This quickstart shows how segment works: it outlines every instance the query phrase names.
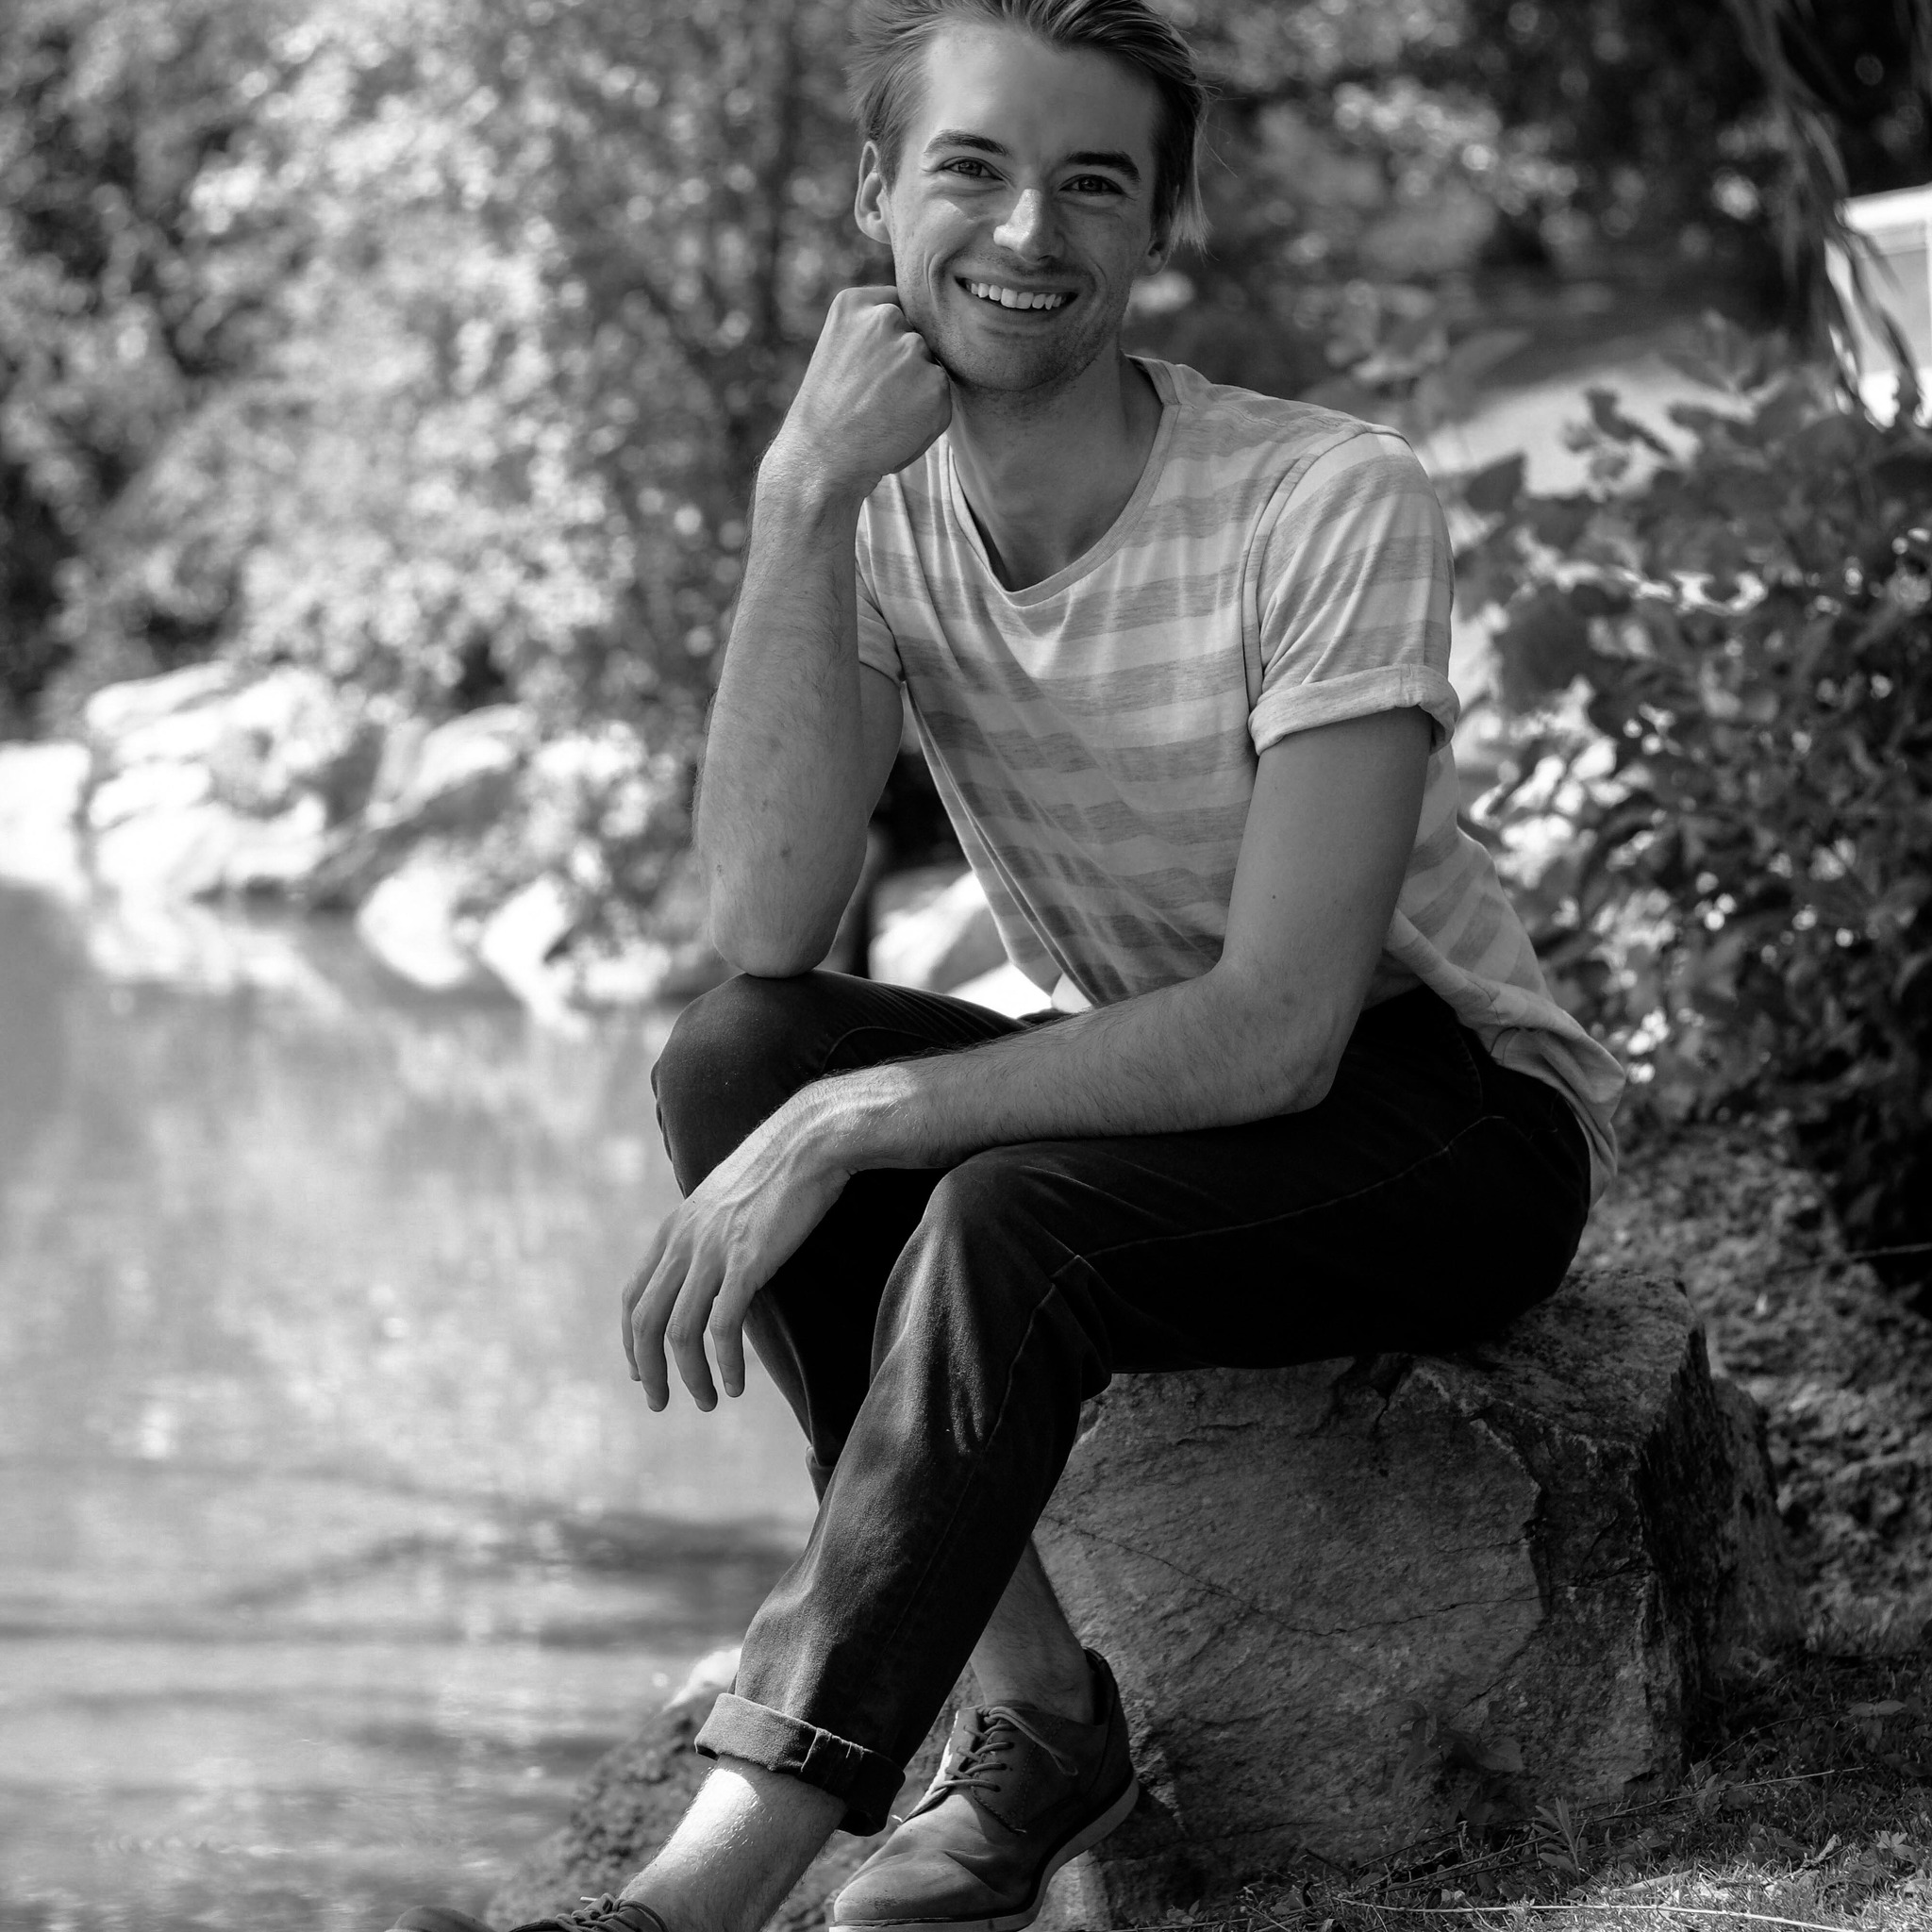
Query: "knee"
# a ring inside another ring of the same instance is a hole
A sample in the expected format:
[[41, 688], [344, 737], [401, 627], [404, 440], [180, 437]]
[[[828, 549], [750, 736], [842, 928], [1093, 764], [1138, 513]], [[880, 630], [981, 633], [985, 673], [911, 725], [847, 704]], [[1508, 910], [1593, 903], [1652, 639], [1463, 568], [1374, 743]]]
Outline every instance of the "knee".
[[1079, 1250], [1061, 1177], [1022, 1147], [994, 1148], [962, 1162], [941, 1179], [888, 1287], [874, 1341], [875, 1363], [906, 1336], [930, 1337], [936, 1358], [956, 1366], [969, 1361], [993, 1371], [1024, 1354], [1060, 1365], [1081, 1395], [1096, 1392], [1108, 1380], [1106, 1324]]
[[1023, 1148], [1002, 1147], [977, 1154], [951, 1169], [933, 1190], [912, 1244], [937, 1263], [913, 1272], [927, 1292], [958, 1292], [979, 1313], [1007, 1303], [1024, 1318], [1037, 1303], [1059, 1267], [1074, 1253], [1056, 1233], [1052, 1178], [1034, 1170]]
[[690, 1002], [676, 1019], [652, 1071], [658, 1118], [679, 1183], [687, 1191], [800, 1085], [801, 1043], [807, 1032], [810, 1004], [807, 979], [777, 980], [740, 974]]
[[1021, 1147], [996, 1146], [964, 1159], [947, 1171], [931, 1193], [925, 1221], [953, 1234], [981, 1237], [1009, 1229], [1039, 1215], [1042, 1190]]

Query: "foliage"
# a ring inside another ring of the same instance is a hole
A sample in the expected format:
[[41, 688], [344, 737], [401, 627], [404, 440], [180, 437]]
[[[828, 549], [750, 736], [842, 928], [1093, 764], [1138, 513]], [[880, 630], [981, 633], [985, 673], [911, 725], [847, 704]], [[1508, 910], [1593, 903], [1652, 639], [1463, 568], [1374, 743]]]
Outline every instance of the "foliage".
[[[512, 692], [564, 710], [652, 719], [655, 741], [689, 741], [735, 582], [747, 484], [832, 290], [870, 265], [846, 216], [852, 142], [839, 96], [847, 0], [429, 0], [402, 13], [368, 0], [25, 0], [0, 21], [0, 551], [8, 559], [4, 678], [20, 727], [51, 678], [57, 718], [88, 684], [216, 648], [312, 660], [434, 711]], [[1212, 373], [1297, 392], [1327, 376], [1326, 341], [1359, 328], [1362, 278], [1416, 287], [1491, 255], [1574, 258], [1582, 239], [1649, 239], [1668, 250], [1762, 227], [1761, 83], [1725, 24], [1647, 0], [1567, 8], [1534, 0], [1175, 1], [1224, 95], [1209, 181], [1217, 243], [1150, 301], [1145, 326]], [[1868, 172], [1923, 159], [1924, 127], [1898, 62], [1882, 63], [1885, 141], [1866, 142]], [[1890, 48], [1890, 0], [1858, 0], [1857, 46]]]
[[[1466, 607], [1491, 609], [1501, 700], [1519, 719], [1512, 768], [1481, 808], [1534, 921], [1534, 935], [1560, 993], [1626, 1059], [1641, 1107], [1667, 1118], [1745, 1105], [1785, 1109], [1858, 1244], [1893, 1247], [1932, 1238], [1932, 1136], [1925, 1107], [1932, 1064], [1932, 931], [1921, 913], [1932, 892], [1932, 438], [1907, 421], [1883, 428], [1846, 409], [1827, 375], [1716, 323], [1684, 364], [1715, 391], [1717, 405], [1674, 411], [1691, 446], [1682, 455], [1597, 391], [1576, 441], [1590, 456], [1593, 486], [1568, 497], [1525, 496], [1519, 460], [1469, 478], [1463, 496], [1484, 527], [1463, 560]], [[1907, 1257], [1907, 1278], [1924, 1279], [1924, 1257]]]
[[1595, 0], [1588, 7], [1532, 0], [1399, 0], [1257, 7], [1248, 0], [1191, 0], [1178, 7], [1220, 90], [1207, 188], [1214, 239], [1207, 254], [1180, 263], [1183, 285], [1158, 289], [1144, 339], [1221, 378], [1299, 394], [1349, 357], [1366, 310], [1393, 302], [1454, 325], [1458, 301], [1492, 323], [1497, 284], [1545, 272], [1644, 284], [1655, 306], [1670, 307], [1687, 281], [1702, 287], [1687, 313], [1718, 294], [1745, 313], [1805, 315], [1826, 286], [1815, 269], [1827, 225], [1819, 182], [1835, 169], [1840, 193], [1906, 185], [1932, 175], [1932, 42], [1913, 43], [1915, 14], [1893, 0], [1853, 0], [1817, 10], [1797, 0], [1737, 0], [1690, 9], [1663, 0]]
[[[883, 273], [848, 221], [853, 141], [840, 98], [845, 0], [27, 0], [0, 13], [0, 733], [66, 726], [90, 688], [217, 650], [258, 663], [299, 661], [430, 718], [506, 696], [530, 707], [549, 732], [622, 726], [685, 787], [738, 575], [750, 480], [836, 286]], [[1304, 394], [1346, 370], [1362, 392], [1414, 378], [1429, 407], [1450, 404], [1514, 340], [1492, 332], [1448, 346], [1457, 276], [1497, 260], [1589, 265], [1611, 243], [1688, 256], [1764, 255], [1783, 136], [1765, 132], [1765, 88], [1727, 14], [1630, 0], [1567, 8], [1541, 0], [1173, 0], [1222, 92], [1209, 180], [1216, 244], [1147, 290], [1140, 339], [1226, 378]], [[1842, 94], [1858, 48], [1881, 47], [1882, 128], [1853, 158], [1872, 186], [1924, 158], [1924, 121], [1893, 47], [1892, 0], [1857, 0], [1806, 84]]]
[[653, 741], [689, 744], [736, 576], [749, 476], [832, 288], [850, 276], [853, 252], [829, 242], [820, 180], [849, 145], [824, 75], [836, 8], [811, 0], [775, 6], [494, 5], [451, 0], [399, 14], [352, 0], [327, 0], [278, 39], [258, 90], [271, 106], [197, 185], [196, 212], [210, 232], [290, 235], [296, 266], [275, 293], [275, 339], [248, 375], [184, 425], [139, 502], [154, 551], [238, 578], [228, 647], [257, 659], [300, 658], [432, 713], [507, 694], [553, 716], [651, 716]]
[[[852, 143], [838, 93], [843, 7], [831, 0], [734, 4], [435, 0], [402, 16], [369, 0], [294, 0], [279, 10], [229, 0], [129, 9], [100, 0], [42, 0], [0, 38], [1, 249], [23, 269], [10, 291], [9, 450], [29, 484], [8, 493], [58, 530], [50, 562], [15, 594], [5, 682], [25, 706], [74, 652], [82, 686], [166, 659], [166, 642], [311, 662], [433, 712], [511, 693], [552, 712], [652, 716], [655, 740], [689, 742], [738, 569], [748, 480], [834, 289], [858, 270], [858, 240], [841, 220]], [[225, 303], [251, 322], [194, 357], [185, 328], [149, 327], [141, 285], [96, 251], [73, 265], [74, 208], [104, 204], [122, 149], [164, 149], [150, 273], [204, 327]], [[77, 316], [109, 345], [88, 359], [102, 393], [74, 401]], [[158, 131], [192, 108], [208, 123], [168, 144]]]
[[130, 673], [206, 652], [218, 639], [232, 588], [210, 572], [186, 596], [142, 570], [114, 524], [118, 505], [164, 447], [171, 429], [247, 360], [262, 322], [261, 299], [281, 266], [272, 249], [251, 262], [213, 257], [192, 215], [195, 185], [254, 111], [237, 82], [257, 59], [284, 7], [230, 0], [22, 0], [0, 12], [0, 736], [15, 728], [86, 630], [87, 573], [120, 569], [127, 657], [103, 640], [101, 675]]

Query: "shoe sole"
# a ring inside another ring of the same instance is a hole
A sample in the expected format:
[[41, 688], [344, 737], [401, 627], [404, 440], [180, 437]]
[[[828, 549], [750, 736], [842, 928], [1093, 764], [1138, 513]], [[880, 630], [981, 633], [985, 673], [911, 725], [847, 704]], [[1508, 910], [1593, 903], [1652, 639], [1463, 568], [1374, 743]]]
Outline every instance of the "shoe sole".
[[1121, 1796], [1102, 1813], [1051, 1854], [1043, 1866], [1030, 1901], [1023, 1907], [1003, 1914], [958, 1919], [931, 1919], [831, 1921], [828, 1932], [1024, 1932], [1040, 1915], [1049, 1885], [1061, 1869], [1106, 1838], [1126, 1819], [1136, 1806], [1141, 1790], [1137, 1778], [1130, 1778]]

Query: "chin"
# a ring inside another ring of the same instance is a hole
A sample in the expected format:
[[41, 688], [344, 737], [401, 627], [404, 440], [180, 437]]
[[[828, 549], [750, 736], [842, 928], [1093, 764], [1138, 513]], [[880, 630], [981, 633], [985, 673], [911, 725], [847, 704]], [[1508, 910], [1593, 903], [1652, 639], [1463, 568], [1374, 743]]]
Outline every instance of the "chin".
[[1071, 386], [1091, 362], [1096, 352], [1089, 343], [1041, 343], [1032, 351], [990, 351], [985, 344], [950, 338], [936, 343], [928, 337], [931, 352], [956, 386], [971, 394], [1049, 397]]

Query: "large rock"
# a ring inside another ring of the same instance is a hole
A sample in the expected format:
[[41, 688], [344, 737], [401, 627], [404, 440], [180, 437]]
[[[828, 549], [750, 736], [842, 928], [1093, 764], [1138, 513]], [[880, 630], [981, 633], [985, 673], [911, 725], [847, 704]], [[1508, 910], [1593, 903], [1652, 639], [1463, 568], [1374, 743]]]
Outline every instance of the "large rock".
[[87, 747], [74, 742], [0, 743], [0, 881], [34, 888], [68, 899], [81, 898], [87, 890], [81, 857], [77, 824], [92, 761]]
[[136, 898], [182, 900], [214, 896], [222, 891], [231, 853], [244, 827], [241, 815], [211, 800], [178, 800], [153, 799], [151, 807], [121, 816], [95, 834], [90, 856], [95, 883], [118, 894]]
[[[1343, 1863], [1374, 1857], [1466, 1818], [1529, 1803], [1623, 1801], [1665, 1788], [1684, 1771], [1690, 1720], [1730, 1649], [1795, 1635], [1797, 1607], [1770, 1493], [1760, 1424], [1747, 1396], [1709, 1374], [1701, 1335], [1676, 1285], [1614, 1272], [1577, 1278], [1479, 1356], [1460, 1360], [1397, 1357], [1259, 1373], [1214, 1371], [1121, 1379], [1096, 1403], [1038, 1535], [1075, 1627], [1113, 1662], [1127, 1705], [1144, 1791], [1139, 1809], [1104, 1845], [1059, 1874], [1041, 1922], [1043, 1932], [1160, 1922], [1308, 1851]], [[620, 1885], [662, 1841], [704, 1774], [689, 1740], [723, 1679], [718, 1672], [597, 1768], [567, 1825], [495, 1901], [505, 1924]], [[837, 1837], [774, 1923], [786, 1932], [822, 1923], [824, 1903], [871, 1844]], [[929, 1777], [953, 1706], [909, 1772], [903, 1802]]]
[[[275, 818], [258, 818], [202, 796], [184, 781], [171, 797], [166, 787], [145, 785], [149, 774], [175, 774], [184, 780], [207, 774], [194, 767], [140, 767], [122, 774], [95, 791], [94, 804], [108, 798], [117, 806], [106, 825], [95, 830], [91, 856], [94, 882], [120, 895], [154, 900], [184, 900], [285, 891], [304, 880], [319, 862], [326, 842], [325, 807], [317, 795], [304, 794]], [[119, 810], [120, 789], [140, 782], [140, 808]]]
[[208, 756], [215, 794], [243, 812], [265, 818], [280, 816], [304, 799], [315, 798], [330, 822], [360, 809], [373, 784], [383, 740], [360, 703], [316, 671], [301, 666], [281, 666], [266, 674], [222, 705], [222, 730]]
[[353, 910], [365, 908], [373, 895], [397, 874], [419, 845], [431, 839], [442, 841], [444, 861], [459, 843], [477, 844], [503, 821], [516, 797], [519, 777], [536, 735], [531, 717], [513, 705], [497, 705], [469, 712], [430, 728], [416, 720], [399, 721], [387, 735], [365, 809], [358, 819], [341, 827], [325, 858], [305, 884], [303, 897], [316, 908]]
[[491, 912], [481, 924], [475, 946], [477, 959], [520, 999], [532, 1017], [551, 1030], [569, 1037], [585, 1038], [590, 1028], [585, 1016], [571, 1005], [574, 974], [557, 957], [575, 923], [575, 909], [563, 883], [547, 874], [529, 882]]
[[105, 688], [85, 708], [93, 781], [85, 812], [93, 880], [112, 891], [154, 901], [294, 891], [312, 875], [329, 849], [327, 825], [365, 793], [375, 762], [372, 731], [359, 704], [312, 670], [284, 666], [245, 681], [227, 664], [212, 664]]
[[87, 699], [82, 717], [88, 737], [102, 756], [111, 758], [117, 746], [127, 738], [162, 720], [194, 709], [225, 696], [239, 682], [239, 675], [233, 665], [219, 660], [188, 666], [169, 673], [104, 687]]
[[[567, 1034], [586, 1030], [585, 1008], [678, 1000], [714, 984], [729, 971], [703, 936], [702, 896], [687, 917], [670, 859], [685, 824], [689, 772], [675, 743], [655, 748], [630, 724], [610, 721], [548, 740], [528, 708], [496, 704], [433, 724], [301, 664], [249, 670], [219, 661], [102, 689], [85, 705], [85, 744], [0, 748], [0, 879], [58, 891], [113, 919], [112, 902], [129, 902], [128, 930], [201, 931], [203, 922], [165, 920], [158, 908], [242, 895], [271, 895], [309, 909], [349, 912], [371, 953], [408, 982], [430, 991], [509, 991], [545, 1025]], [[585, 902], [647, 899], [668, 864], [673, 882], [642, 918], [608, 917], [590, 929], [578, 918]], [[201, 969], [202, 948], [169, 944], [135, 953], [195, 961], [193, 984], [214, 983]]]
[[1344, 1864], [1378, 1856], [1500, 1803], [1617, 1803], [1667, 1788], [1684, 1770], [1691, 1723], [1729, 1649], [1791, 1636], [1798, 1609], [1779, 1541], [1759, 1424], [1747, 1396], [1710, 1376], [1701, 1333], [1677, 1285], [1614, 1273], [1576, 1278], [1475, 1359], [1385, 1358], [1265, 1373], [1213, 1371], [1118, 1380], [1097, 1403], [1039, 1533], [1042, 1554], [1077, 1629], [1110, 1659], [1120, 1678], [1149, 1796], [1135, 1825], [1100, 1848], [1086, 1882], [1091, 1921], [1144, 1924], [1190, 1897], [1224, 1892], [1304, 1850]]
[[205, 763], [154, 761], [132, 764], [117, 771], [95, 786], [88, 801], [86, 817], [90, 829], [98, 835], [137, 818], [172, 816], [193, 808], [213, 795], [212, 776]]
[[475, 881], [466, 854], [438, 842], [416, 846], [398, 869], [381, 880], [356, 914], [355, 930], [366, 948], [392, 973], [421, 991], [436, 992], [481, 990], [494, 982], [475, 953], [478, 923], [465, 904]]
[[[530, 717], [516, 706], [499, 704], [462, 714], [427, 731], [404, 771], [381, 771], [370, 809], [371, 821], [386, 829], [407, 827], [415, 834], [478, 832], [494, 822], [514, 795], [517, 775], [535, 741]], [[396, 791], [387, 795], [384, 788], [393, 781]]]

